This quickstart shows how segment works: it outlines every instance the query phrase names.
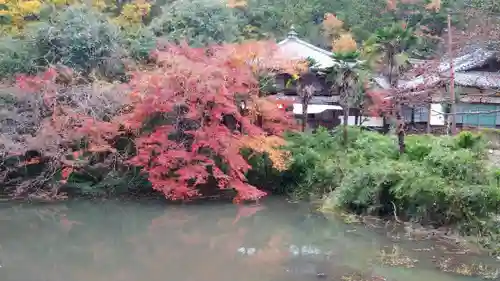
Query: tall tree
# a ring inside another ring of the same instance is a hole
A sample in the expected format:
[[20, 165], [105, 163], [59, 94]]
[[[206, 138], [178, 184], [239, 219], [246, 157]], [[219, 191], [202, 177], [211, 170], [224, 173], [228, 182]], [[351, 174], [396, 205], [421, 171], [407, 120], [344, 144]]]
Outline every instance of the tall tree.
[[297, 93], [300, 98], [300, 100], [302, 107], [302, 131], [304, 132], [306, 129], [308, 121], [308, 108], [311, 101], [314, 95], [318, 88], [314, 83], [317, 79], [315, 74], [309, 71], [298, 79]]
[[404, 23], [393, 23], [391, 26], [379, 29], [366, 43], [368, 54], [373, 55], [378, 58], [378, 67], [385, 75], [390, 86], [394, 104], [394, 113], [396, 122], [396, 131], [401, 154], [405, 149], [404, 139], [405, 133], [404, 128], [405, 126], [398, 88], [398, 84], [401, 74], [401, 69], [408, 61], [408, 51], [418, 43], [419, 39], [415, 34], [415, 30], [406, 26]]
[[[231, 188], [237, 191], [236, 200], [254, 200], [266, 194], [248, 183], [245, 174], [250, 167], [241, 154], [241, 149], [245, 146], [246, 136], [254, 138], [263, 138], [272, 135], [278, 136], [293, 125], [292, 114], [276, 111], [276, 102], [267, 97], [259, 95], [258, 75], [264, 69], [279, 69], [293, 74], [293, 62], [284, 58], [282, 62], [276, 57], [277, 49], [273, 44], [258, 42], [251, 42], [240, 45], [215, 46], [210, 48], [191, 48], [184, 46], [170, 46], [156, 54], [159, 68], [136, 75], [131, 85], [137, 95], [131, 113], [124, 116], [122, 124], [138, 133], [136, 141], [138, 153], [129, 163], [143, 168], [155, 190], [162, 191], [168, 198], [186, 198], [198, 195], [200, 186]], [[149, 130], [144, 130], [144, 124], [148, 124]], [[250, 112], [242, 114], [243, 109]]]
[[339, 96], [340, 103], [343, 109], [343, 130], [344, 144], [347, 145], [348, 137], [347, 127], [348, 127], [349, 110], [352, 108], [359, 108], [364, 100], [363, 93], [360, 86], [363, 79], [364, 67], [364, 63], [360, 59], [360, 53], [357, 49], [357, 44], [349, 33], [346, 33], [339, 36], [339, 39], [333, 42], [332, 49], [334, 53], [333, 58], [335, 62], [334, 66], [327, 70], [327, 80], [332, 83], [334, 90]]
[[363, 80], [363, 72], [364, 68], [363, 64], [359, 59], [361, 54], [357, 51], [351, 51], [353, 52], [337, 53], [333, 56], [337, 64], [330, 73], [334, 87], [338, 94], [340, 103], [343, 109], [343, 131], [344, 145], [347, 145], [348, 139], [348, 133], [347, 129], [348, 125], [349, 112], [351, 108], [359, 109], [364, 100], [361, 84]]

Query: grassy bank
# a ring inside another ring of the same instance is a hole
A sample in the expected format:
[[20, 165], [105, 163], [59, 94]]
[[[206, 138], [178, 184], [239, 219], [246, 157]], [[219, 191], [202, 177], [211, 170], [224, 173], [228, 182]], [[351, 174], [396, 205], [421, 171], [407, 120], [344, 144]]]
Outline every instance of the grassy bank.
[[289, 169], [284, 176], [289, 191], [299, 197], [312, 195], [325, 195], [324, 210], [343, 209], [359, 214], [365, 214], [395, 217], [402, 221], [410, 221], [433, 227], [450, 226], [456, 228], [462, 235], [476, 237], [482, 245], [494, 252], [499, 252], [498, 225], [495, 219], [500, 198], [500, 170], [492, 166], [487, 158], [487, 140], [481, 135], [464, 132], [455, 137], [419, 135], [408, 136], [406, 153], [399, 155], [397, 141], [394, 137], [350, 128], [347, 148], [342, 145], [341, 134], [320, 131], [314, 134], [296, 134], [288, 136], [289, 144], [288, 149], [291, 153], [293, 159]]

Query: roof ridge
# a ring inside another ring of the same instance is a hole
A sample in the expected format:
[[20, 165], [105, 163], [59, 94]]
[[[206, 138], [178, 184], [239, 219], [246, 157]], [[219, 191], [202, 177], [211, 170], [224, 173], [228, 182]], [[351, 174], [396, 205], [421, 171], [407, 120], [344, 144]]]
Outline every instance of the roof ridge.
[[312, 44], [297, 37], [289, 37], [279, 42], [278, 45], [281, 45], [289, 41], [295, 41], [310, 48], [329, 56], [333, 55], [333, 52], [330, 52], [326, 50], [316, 46]]

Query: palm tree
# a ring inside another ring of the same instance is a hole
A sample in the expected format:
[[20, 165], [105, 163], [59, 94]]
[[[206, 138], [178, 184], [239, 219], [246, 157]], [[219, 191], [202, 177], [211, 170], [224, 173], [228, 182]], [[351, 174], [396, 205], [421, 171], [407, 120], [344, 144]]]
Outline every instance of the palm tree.
[[401, 68], [408, 63], [408, 51], [418, 43], [418, 39], [413, 28], [407, 28], [404, 23], [394, 23], [390, 26], [377, 30], [373, 36], [365, 42], [365, 53], [370, 61], [377, 60], [382, 62], [382, 71], [386, 76], [389, 84], [393, 93], [393, 100], [395, 104], [396, 114], [396, 132], [398, 136], [398, 141], [401, 153], [405, 151], [404, 138], [404, 123], [401, 104], [399, 99], [398, 90], [398, 83], [401, 73]]
[[315, 93], [319, 88], [318, 84], [317, 75], [310, 70], [303, 74], [298, 78], [297, 89], [297, 93], [300, 99], [302, 106], [302, 131], [305, 132], [307, 126], [308, 120], [308, 107]]
[[327, 80], [333, 84], [333, 89], [339, 96], [339, 100], [343, 110], [343, 139], [344, 145], [347, 145], [348, 137], [348, 131], [347, 131], [349, 112], [349, 108], [360, 108], [360, 107], [364, 100], [364, 91], [360, 88], [365, 75], [365, 71], [364, 62], [360, 61], [360, 51], [351, 51], [349, 52], [338, 52], [333, 55], [333, 58], [335, 62], [334, 66], [327, 70]]
[[308, 57], [306, 60], [308, 64], [308, 68], [307, 72], [303, 73], [299, 76], [295, 76], [287, 82], [287, 87], [289, 83], [295, 82], [297, 86], [297, 94], [300, 98], [300, 100], [302, 107], [302, 114], [301, 123], [302, 131], [305, 132], [307, 126], [308, 120], [308, 107], [315, 93], [321, 88], [320, 84], [318, 80], [317, 73], [312, 69], [316, 69], [317, 63], [313, 58]]

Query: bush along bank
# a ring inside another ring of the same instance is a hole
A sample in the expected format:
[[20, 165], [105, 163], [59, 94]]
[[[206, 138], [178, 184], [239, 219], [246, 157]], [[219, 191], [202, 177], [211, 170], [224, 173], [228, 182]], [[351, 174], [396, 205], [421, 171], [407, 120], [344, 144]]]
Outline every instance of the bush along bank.
[[397, 141], [394, 137], [366, 131], [362, 131], [358, 128], [350, 128], [348, 146], [343, 146], [340, 132], [331, 134], [324, 129], [312, 134], [294, 134], [288, 136], [289, 143], [288, 148], [292, 155], [292, 161], [288, 172], [290, 189], [297, 195], [302, 196], [310, 194], [325, 195], [324, 210], [342, 209], [361, 214], [385, 216], [395, 216], [399, 220], [417, 222], [423, 225], [436, 228], [444, 226], [456, 228], [461, 235], [477, 237], [481, 245], [497, 254], [500, 250], [499, 224], [497, 220], [500, 197], [500, 170], [492, 166], [487, 159], [485, 139], [480, 135], [464, 132], [455, 137], [422, 135], [408, 136], [406, 153], [399, 155]]

